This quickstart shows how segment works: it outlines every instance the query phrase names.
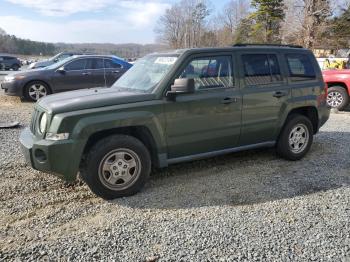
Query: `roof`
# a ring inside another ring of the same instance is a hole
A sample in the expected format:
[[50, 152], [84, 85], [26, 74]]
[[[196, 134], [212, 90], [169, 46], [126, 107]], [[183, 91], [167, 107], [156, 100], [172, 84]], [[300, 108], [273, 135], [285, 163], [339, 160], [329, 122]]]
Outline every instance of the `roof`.
[[218, 47], [198, 48], [194, 48], [180, 49], [170, 50], [162, 52], [157, 52], [152, 54], [171, 55], [180, 55], [186, 52], [191, 52], [189, 53], [196, 52], [210, 52], [215, 51], [213, 52], [227, 51], [251, 49], [259, 50], [272, 49], [280, 49], [285, 50], [289, 49], [296, 50], [309, 50], [302, 47], [303, 46], [293, 45], [289, 45], [269, 44], [237, 44], [232, 46], [226, 47]]
[[110, 58], [116, 60], [120, 63], [124, 65], [131, 65], [129, 66], [133, 65], [123, 59], [114, 55], [75, 55], [71, 57], [75, 58], [78, 57], [96, 58]]

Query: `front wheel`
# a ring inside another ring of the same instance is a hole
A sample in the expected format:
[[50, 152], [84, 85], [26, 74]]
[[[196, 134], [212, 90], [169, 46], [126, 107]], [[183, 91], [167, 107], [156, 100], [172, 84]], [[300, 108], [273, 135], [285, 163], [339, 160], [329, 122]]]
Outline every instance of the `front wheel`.
[[48, 86], [45, 83], [37, 81], [33, 81], [35, 82], [31, 82], [25, 86], [24, 95], [27, 100], [36, 102], [37, 101], [41, 98], [46, 96], [50, 94], [50, 90]]
[[97, 195], [108, 200], [120, 197], [129, 196], [138, 192], [145, 184], [151, 172], [151, 161], [150, 154], [148, 150], [141, 141], [133, 137], [125, 135], [113, 135], [101, 140], [94, 145], [88, 154], [83, 168], [81, 174], [83, 179], [92, 191]]
[[311, 121], [306, 117], [302, 115], [291, 115], [288, 119], [286, 124], [281, 133], [277, 142], [277, 153], [282, 157], [288, 160], [293, 160], [291, 161], [299, 160], [305, 156], [310, 149], [313, 141], [313, 127]]

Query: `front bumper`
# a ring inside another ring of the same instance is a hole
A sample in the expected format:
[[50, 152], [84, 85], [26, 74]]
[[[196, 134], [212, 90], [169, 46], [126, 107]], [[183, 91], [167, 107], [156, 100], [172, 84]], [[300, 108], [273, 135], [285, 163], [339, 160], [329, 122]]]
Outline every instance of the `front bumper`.
[[4, 91], [6, 95], [15, 96], [23, 96], [22, 86], [20, 82], [18, 81], [14, 81], [10, 82], [1, 82], [1, 87]]
[[56, 141], [50, 141], [43, 139], [37, 139], [31, 132], [27, 127], [20, 135], [20, 140], [21, 148], [27, 163], [34, 169], [48, 173], [53, 174], [67, 181], [75, 181], [77, 173], [79, 169], [80, 159], [74, 151], [74, 144], [72, 140]]

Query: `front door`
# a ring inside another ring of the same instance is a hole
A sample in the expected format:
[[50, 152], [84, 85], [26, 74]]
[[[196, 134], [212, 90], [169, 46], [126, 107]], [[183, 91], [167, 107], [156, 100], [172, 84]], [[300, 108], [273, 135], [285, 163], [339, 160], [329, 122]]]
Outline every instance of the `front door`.
[[242, 78], [242, 93], [243, 97], [242, 116], [242, 130], [240, 142], [240, 146], [274, 141], [276, 139], [279, 121], [282, 117], [287, 105], [287, 101], [291, 96], [291, 92], [286, 79], [283, 77], [281, 64], [282, 64], [281, 56], [277, 53], [248, 53], [241, 53], [239, 61]]
[[64, 65], [64, 72], [55, 71], [54, 76], [53, 75], [52, 80], [54, 87], [55, 92], [74, 90], [86, 88], [95, 87], [94, 79], [93, 70], [87, 69], [89, 64], [90, 64], [87, 58], [78, 58]]
[[233, 57], [231, 53], [225, 53], [218, 55], [211, 55], [195, 56], [188, 61], [176, 78], [193, 78], [195, 81], [195, 92], [191, 94], [178, 95], [175, 102], [169, 101], [165, 105], [166, 128], [168, 148], [168, 158], [175, 158], [184, 156], [188, 156], [227, 149], [237, 146], [240, 134], [241, 116], [241, 97], [239, 89], [235, 82], [233, 66]]

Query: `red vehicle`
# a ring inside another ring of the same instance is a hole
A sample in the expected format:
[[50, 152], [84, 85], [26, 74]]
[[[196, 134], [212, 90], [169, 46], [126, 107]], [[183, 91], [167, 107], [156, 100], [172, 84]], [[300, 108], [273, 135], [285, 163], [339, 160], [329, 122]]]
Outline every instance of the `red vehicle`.
[[342, 70], [327, 70], [323, 71], [323, 77], [328, 86], [328, 92], [327, 103], [332, 107], [337, 109], [342, 110], [347, 107], [349, 103], [350, 87], [350, 69], [346, 69]]

